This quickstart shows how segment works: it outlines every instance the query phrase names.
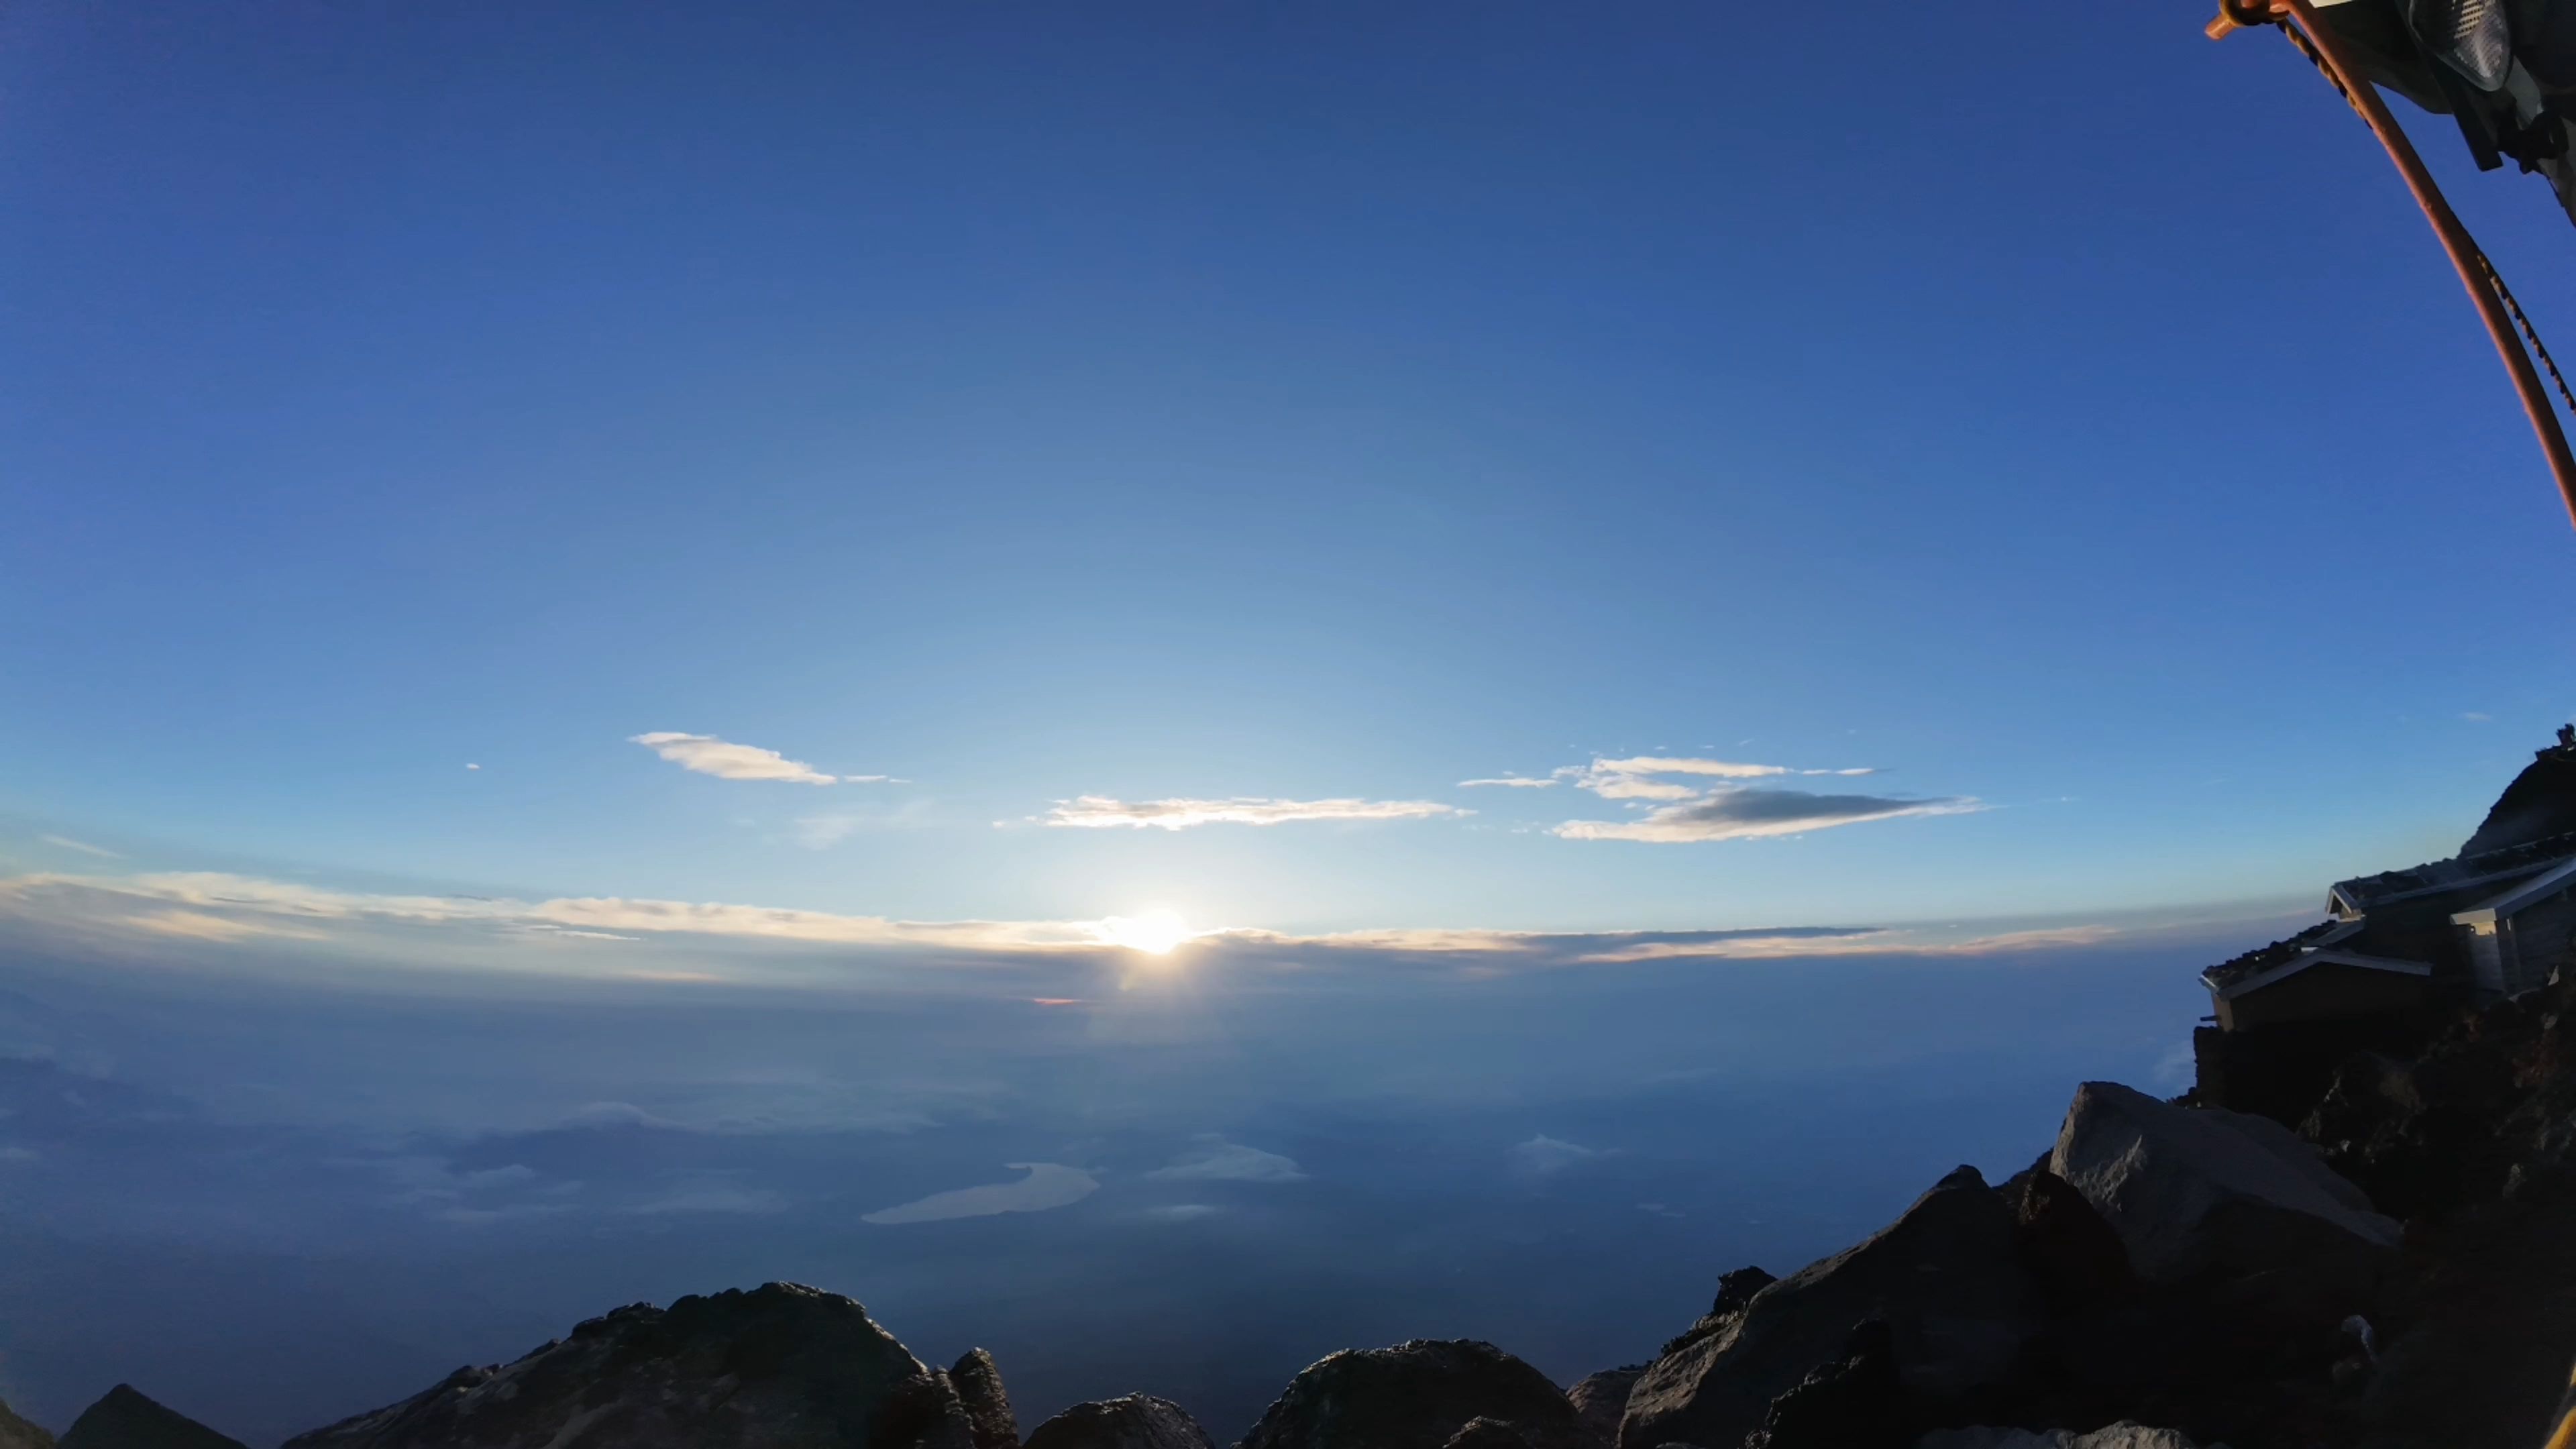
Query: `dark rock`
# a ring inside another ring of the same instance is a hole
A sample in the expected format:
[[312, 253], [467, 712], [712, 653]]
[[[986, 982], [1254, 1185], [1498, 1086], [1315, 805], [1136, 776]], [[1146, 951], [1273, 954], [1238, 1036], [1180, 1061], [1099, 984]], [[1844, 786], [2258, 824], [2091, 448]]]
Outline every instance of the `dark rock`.
[[22, 1418], [9, 1409], [5, 1402], [0, 1402], [0, 1449], [56, 1449], [56, 1441], [48, 1431]]
[[2367, 1283], [2400, 1240], [2399, 1224], [2373, 1211], [2366, 1193], [2328, 1167], [2314, 1147], [2268, 1118], [2220, 1110], [2174, 1107], [2117, 1084], [2094, 1082], [2079, 1087], [2051, 1156], [2051, 1170], [2077, 1189], [2121, 1237], [2137, 1275], [2150, 1283], [2295, 1266], [2328, 1282]]
[[847, 1298], [796, 1285], [772, 1283], [758, 1289], [682, 1298], [665, 1310], [641, 1303], [617, 1310], [505, 1366], [463, 1369], [416, 1397], [288, 1440], [292, 1449], [730, 1449], [973, 1449], [973, 1433], [957, 1393]]
[[2017, 1244], [2053, 1314], [2062, 1316], [2134, 1297], [2139, 1286], [2120, 1236], [2080, 1192], [2043, 1166], [2024, 1175], [2016, 1206]]
[[1514, 1424], [1481, 1416], [1470, 1420], [1447, 1441], [1443, 1449], [1531, 1449], [1531, 1442]]
[[2483, 822], [2461, 847], [2460, 855], [2474, 855], [2526, 845], [2576, 830], [2576, 750], [2563, 745], [2536, 752], [2535, 762], [2523, 770], [2494, 802]]
[[1144, 1395], [1133, 1395], [1072, 1406], [1040, 1424], [1028, 1436], [1026, 1449], [1212, 1449], [1209, 1437], [1191, 1416], [1171, 1401]]
[[1643, 1371], [1643, 1365], [1597, 1372], [1578, 1382], [1567, 1394], [1590, 1441], [1599, 1446], [1615, 1446], [1630, 1392]]
[[1666, 1342], [1657, 1352], [1658, 1360], [1728, 1327], [1761, 1289], [1777, 1280], [1760, 1266], [1748, 1266], [1721, 1275], [1719, 1291], [1709, 1312], [1681, 1334]]
[[2013, 1212], [1972, 1168], [1962, 1167], [1945, 1178], [1892, 1224], [1861, 1244], [1763, 1288], [1725, 1328], [1655, 1362], [1635, 1387], [1621, 1431], [1621, 1445], [1639, 1449], [1678, 1439], [1718, 1449], [1736, 1449], [1763, 1424], [1772, 1404], [1820, 1366], [1842, 1360], [1852, 1329], [1873, 1318], [1886, 1320], [1899, 1381], [1908, 1394], [1950, 1401], [2009, 1379], [2045, 1312], [2039, 1289], [2020, 1259]]
[[61, 1449], [246, 1449], [240, 1443], [150, 1399], [126, 1384], [118, 1384], [81, 1414], [61, 1438]]
[[1722, 1316], [1740, 1312], [1756, 1294], [1776, 1281], [1775, 1276], [1758, 1266], [1748, 1266], [1720, 1275], [1720, 1290], [1712, 1304], [1709, 1316]]
[[1019, 1442], [1017, 1421], [994, 1359], [984, 1348], [972, 1348], [962, 1355], [948, 1372], [951, 1385], [958, 1396], [972, 1430], [975, 1449], [1015, 1449]]
[[1484, 1417], [1510, 1424], [1532, 1449], [1581, 1449], [1587, 1440], [1571, 1400], [1537, 1369], [1489, 1344], [1470, 1340], [1416, 1340], [1388, 1349], [1347, 1351], [1334, 1354], [1302, 1370], [1241, 1441], [1240, 1449], [1440, 1449], [1473, 1419]]
[[1870, 1320], [1854, 1330], [1842, 1359], [1816, 1369], [1797, 1385], [1772, 1401], [1761, 1427], [1745, 1440], [1746, 1449], [1897, 1449], [1907, 1441], [1906, 1395], [1896, 1369], [1892, 1335], [1884, 1320]]

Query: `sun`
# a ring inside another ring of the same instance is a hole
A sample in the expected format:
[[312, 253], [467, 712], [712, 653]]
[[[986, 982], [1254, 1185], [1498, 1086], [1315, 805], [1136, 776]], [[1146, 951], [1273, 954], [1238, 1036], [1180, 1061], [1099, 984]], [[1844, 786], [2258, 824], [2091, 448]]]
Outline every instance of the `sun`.
[[1134, 917], [1108, 917], [1093, 927], [1103, 943], [1157, 956], [1166, 955], [1196, 935], [1177, 914], [1167, 910], [1153, 910]]

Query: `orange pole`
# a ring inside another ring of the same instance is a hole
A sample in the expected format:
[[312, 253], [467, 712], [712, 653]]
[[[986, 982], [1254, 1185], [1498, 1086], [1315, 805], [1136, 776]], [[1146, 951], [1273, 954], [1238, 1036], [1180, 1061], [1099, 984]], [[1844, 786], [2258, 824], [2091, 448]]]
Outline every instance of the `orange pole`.
[[[2435, 231], [2477, 309], [2510, 376], [2551, 469], [2572, 524], [2576, 524], [2576, 463], [2551, 401], [2487, 277], [2479, 248], [2444, 198], [2409, 141], [2370, 83], [2344, 53], [2338, 39], [2321, 23], [2310, 0], [2261, 0], [2270, 16], [2293, 19], [2382, 144]], [[2212, 38], [2225, 32], [2214, 22]]]

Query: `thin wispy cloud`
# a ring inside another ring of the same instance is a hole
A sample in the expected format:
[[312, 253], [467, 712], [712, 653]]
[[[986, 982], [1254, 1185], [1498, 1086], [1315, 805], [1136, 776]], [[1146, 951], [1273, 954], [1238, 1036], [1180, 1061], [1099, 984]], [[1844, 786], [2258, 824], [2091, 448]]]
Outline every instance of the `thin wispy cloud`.
[[43, 842], [61, 848], [103, 859], [120, 860], [126, 858], [118, 852], [64, 836], [48, 834], [40, 837]]
[[1443, 803], [1417, 800], [1378, 801], [1359, 799], [1296, 800], [1250, 797], [1215, 799], [1178, 798], [1137, 802], [1088, 795], [1057, 802], [1040, 822], [1046, 826], [1072, 828], [1150, 828], [1174, 831], [1221, 823], [1266, 826], [1303, 821], [1367, 822], [1423, 819], [1467, 815], [1473, 812]]
[[1523, 788], [1551, 788], [1560, 783], [1556, 777], [1532, 777], [1508, 775], [1496, 777], [1469, 779], [1457, 782], [1461, 788], [1492, 787]]
[[1562, 1172], [1582, 1162], [1600, 1155], [1599, 1150], [1538, 1134], [1509, 1149], [1506, 1155], [1514, 1171], [1525, 1177], [1548, 1177]]
[[1688, 843], [1802, 834], [1816, 830], [1898, 818], [1970, 813], [1986, 807], [1970, 797], [1904, 798], [1856, 794], [1837, 795], [1782, 788], [1748, 787], [1718, 791], [1650, 811], [1636, 820], [1575, 820], [1557, 826], [1552, 833], [1570, 840], [1618, 840], [1657, 843]]
[[1270, 1183], [1303, 1181], [1307, 1175], [1296, 1162], [1285, 1156], [1213, 1137], [1202, 1139], [1203, 1145], [1165, 1166], [1145, 1173], [1148, 1179], [1170, 1181], [1224, 1181]]
[[629, 741], [652, 749], [658, 756], [691, 771], [729, 780], [779, 782], [818, 785], [885, 782], [890, 778], [883, 775], [836, 775], [819, 771], [806, 762], [790, 759], [775, 750], [727, 741], [716, 736], [664, 731], [632, 735]]

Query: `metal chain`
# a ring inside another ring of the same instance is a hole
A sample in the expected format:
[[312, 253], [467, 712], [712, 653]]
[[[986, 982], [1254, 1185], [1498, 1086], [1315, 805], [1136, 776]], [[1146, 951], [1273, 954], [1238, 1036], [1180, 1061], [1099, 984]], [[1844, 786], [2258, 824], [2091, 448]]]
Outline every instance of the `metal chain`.
[[2576, 397], [2533, 325], [2490, 260], [2481, 249], [2476, 255], [2487, 278], [2530, 346], [2537, 359], [2555, 386], [2562, 401], [2572, 414], [2576, 414]]
[[[2489, 284], [2514, 321], [2571, 414], [2576, 414], [2576, 395], [2556, 364], [2537, 331], [2482, 248], [2476, 248], [2476, 258]], [[2279, 23], [2278, 27], [2317, 71], [2358, 114], [2360, 107], [2309, 40], [2295, 24]]]

